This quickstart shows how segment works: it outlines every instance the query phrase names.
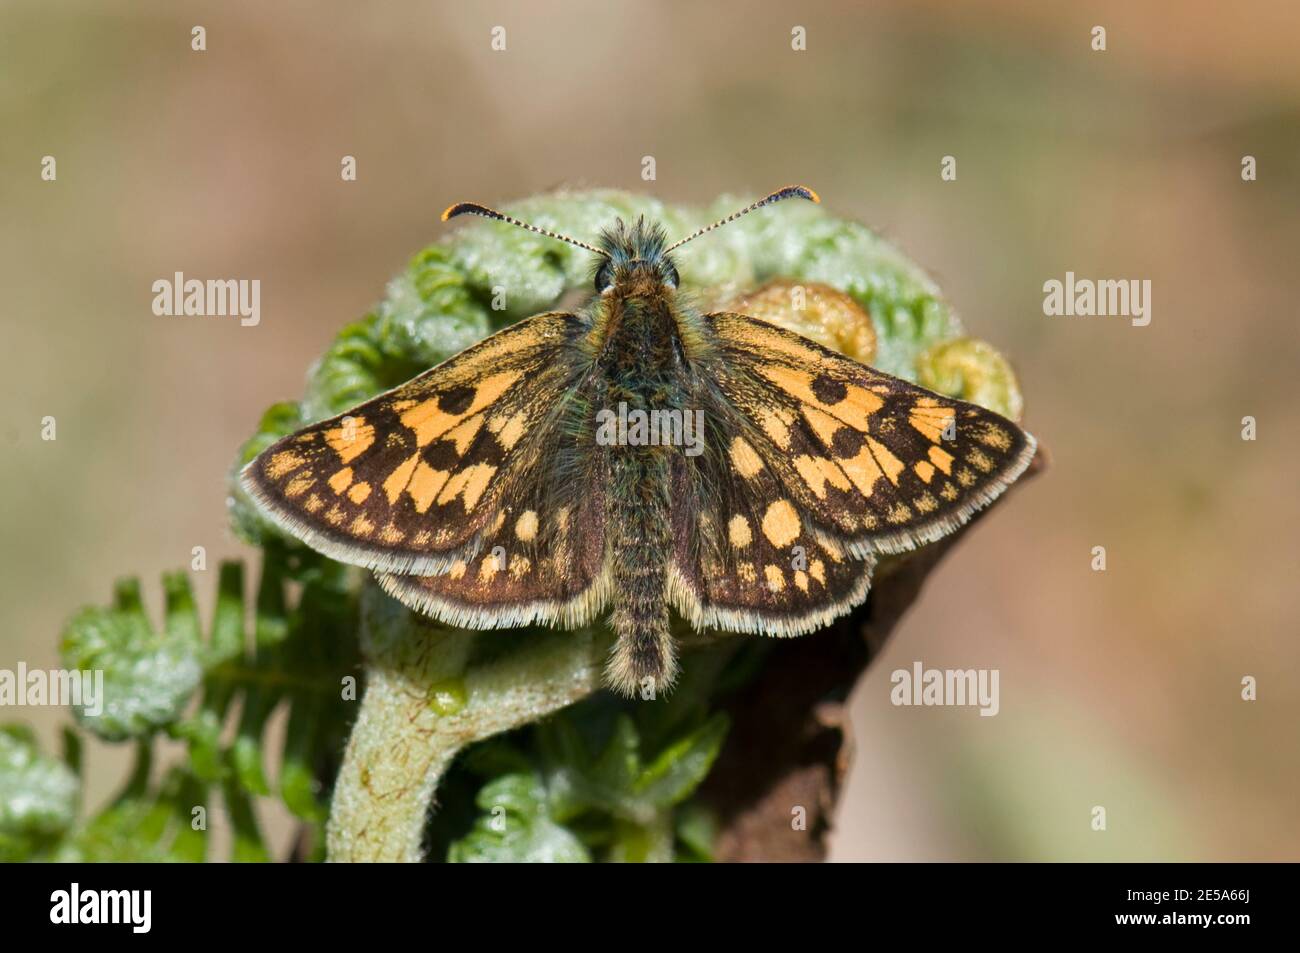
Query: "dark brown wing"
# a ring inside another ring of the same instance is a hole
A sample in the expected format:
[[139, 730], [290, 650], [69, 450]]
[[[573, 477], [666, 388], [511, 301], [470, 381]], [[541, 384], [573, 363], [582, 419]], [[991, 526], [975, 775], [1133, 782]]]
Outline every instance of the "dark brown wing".
[[1000, 495], [1025, 469], [1037, 449], [1033, 437], [1009, 420], [982, 407], [940, 395], [855, 362], [793, 333], [742, 315], [721, 313], [704, 316], [715, 333], [719, 357], [711, 375], [715, 413], [733, 418], [721, 429], [734, 428], [725, 448], [733, 480], [759, 485], [772, 481], [813, 524], [845, 541], [858, 556], [907, 551], [947, 535]]

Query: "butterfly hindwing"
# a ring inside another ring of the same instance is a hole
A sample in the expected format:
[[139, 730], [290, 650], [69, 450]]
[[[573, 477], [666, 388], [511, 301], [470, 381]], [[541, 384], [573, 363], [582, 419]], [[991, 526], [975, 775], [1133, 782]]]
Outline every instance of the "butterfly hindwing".
[[[606, 482], [598, 464], [602, 461], [585, 447], [581, 429], [569, 421], [557, 430], [557, 440], [538, 455], [529, 474], [521, 474], [495, 512], [476, 550], [456, 557], [444, 573], [425, 576], [380, 574], [379, 581], [385, 590], [411, 608], [452, 625], [471, 628], [507, 627], [542, 622], [574, 627], [588, 622], [609, 602], [611, 579], [606, 567]], [[581, 408], [570, 410], [577, 417]]]
[[739, 480], [725, 455], [706, 453], [694, 458], [678, 456], [674, 471], [674, 543], [668, 592], [677, 609], [697, 628], [714, 627], [729, 631], [794, 636], [818, 629], [864, 600], [869, 588], [873, 560], [852, 557], [845, 546], [815, 527], [771, 472]]
[[733, 479], [760, 487], [774, 482], [804, 518], [844, 541], [855, 555], [904, 552], [938, 539], [968, 521], [975, 511], [991, 502], [1026, 468], [1036, 449], [1033, 438], [1010, 421], [982, 407], [940, 395], [855, 362], [802, 337], [753, 318], [726, 312], [704, 316], [715, 333], [719, 357], [705, 401], [715, 401], [714, 415], [730, 419], [721, 436]]
[[243, 485], [277, 523], [318, 550], [338, 560], [385, 572], [425, 574], [445, 570], [459, 551], [473, 547], [499, 516], [515, 482], [537, 479], [537, 461], [558, 426], [562, 397], [574, 388], [582, 367], [572, 345], [589, 328], [585, 319], [559, 312], [537, 315], [505, 329], [408, 382], [337, 417], [311, 425], [278, 441], [248, 464], [241, 475]]

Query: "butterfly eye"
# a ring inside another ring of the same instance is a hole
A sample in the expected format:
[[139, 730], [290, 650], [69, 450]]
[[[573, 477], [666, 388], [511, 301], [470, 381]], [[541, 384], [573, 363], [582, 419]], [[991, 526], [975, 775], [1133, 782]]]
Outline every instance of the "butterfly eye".
[[594, 285], [597, 292], [602, 294], [612, 286], [612, 261], [606, 260], [599, 265], [595, 274]]

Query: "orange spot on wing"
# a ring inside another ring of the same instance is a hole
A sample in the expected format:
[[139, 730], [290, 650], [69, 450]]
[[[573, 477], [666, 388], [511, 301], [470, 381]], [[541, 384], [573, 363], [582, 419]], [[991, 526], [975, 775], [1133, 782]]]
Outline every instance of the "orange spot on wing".
[[443, 435], [442, 440], [453, 440], [458, 455], [463, 456], [476, 435], [484, 424], [484, 417], [480, 414], [465, 421]]
[[518, 539], [525, 542], [530, 542], [535, 539], [538, 528], [538, 519], [536, 511], [530, 509], [521, 514], [515, 525], [515, 533]]
[[788, 394], [829, 414], [860, 431], [867, 431], [870, 417], [883, 406], [883, 400], [867, 389], [844, 381], [845, 398], [833, 404], [827, 404], [817, 398], [811, 386], [817, 374], [808, 371], [773, 364], [758, 366], [758, 372]]
[[307, 462], [305, 458], [291, 451], [280, 451], [273, 455], [267, 463], [265, 468], [267, 477], [272, 480], [276, 480], [303, 465]]
[[458, 471], [448, 479], [437, 499], [438, 505], [446, 505], [458, 496], [462, 496], [464, 508], [467, 513], [472, 511], [498, 467], [486, 464], [476, 464]]
[[853, 484], [863, 496], [867, 497], [871, 495], [875, 483], [883, 474], [869, 448], [864, 444], [854, 458], [838, 459], [838, 463]]
[[759, 423], [764, 432], [779, 449], [785, 450], [789, 449], [790, 443], [789, 425], [794, 418], [782, 411], [771, 411], [765, 410], [759, 412], [758, 417]]
[[409, 457], [392, 472], [383, 484], [384, 491], [390, 504], [395, 504], [410, 480], [420, 459], [420, 455], [417, 451]]
[[342, 493], [351, 484], [353, 477], [353, 472], [351, 468], [346, 467], [341, 469], [331, 476], [328, 481], [329, 485], [336, 494]]
[[744, 548], [752, 542], [752, 532], [748, 520], [743, 516], [738, 514], [733, 516], [728, 526], [728, 534], [731, 544], [737, 548]]
[[814, 457], [802, 455], [794, 459], [794, 465], [799, 474], [815, 495], [820, 499], [826, 498], [826, 484], [828, 483], [840, 490], [849, 490], [852, 485], [845, 473], [837, 463], [825, 457]]
[[504, 449], [511, 450], [526, 430], [526, 415], [521, 411], [508, 418], [499, 415], [492, 418], [488, 424], [489, 429], [494, 433]]
[[460, 414], [451, 414], [439, 409], [439, 397], [432, 397], [424, 400], [402, 413], [399, 418], [403, 425], [414, 431], [417, 444], [422, 447], [446, 433], [462, 421], [478, 413], [501, 397], [504, 392], [522, 377], [522, 371], [511, 370], [485, 377], [478, 381], [473, 397], [468, 408]]
[[780, 548], [792, 543], [800, 533], [801, 525], [798, 514], [788, 500], [780, 499], [769, 505], [764, 515], [762, 523], [763, 533], [774, 547]]
[[290, 480], [285, 489], [285, 496], [289, 498], [295, 498], [299, 496], [316, 483], [316, 479], [311, 473], [303, 473]]
[[342, 463], [349, 463], [373, 444], [375, 436], [373, 426], [367, 424], [363, 417], [353, 417], [349, 422], [325, 432], [325, 439], [328, 445], [336, 451]]
[[936, 444], [940, 441], [945, 430], [950, 428], [956, 417], [956, 412], [954, 408], [941, 405], [932, 398], [919, 398], [908, 414], [910, 425]]
[[423, 513], [427, 511], [439, 492], [447, 482], [450, 475], [449, 471], [435, 470], [419, 459], [408, 484], [407, 489], [415, 504], [416, 512]]
[[891, 483], [897, 487], [899, 475], [905, 467], [904, 463], [900, 460], [886, 447], [874, 438], [868, 437], [866, 442], [876, 459], [879, 466]]
[[993, 424], [988, 424], [978, 435], [979, 441], [997, 450], [1005, 451], [1011, 447], [1011, 438], [1005, 429]]
[[954, 457], [938, 446], [933, 446], [929, 448], [928, 456], [931, 462], [946, 475], [951, 475]]
[[755, 476], [764, 468], [761, 459], [750, 444], [740, 437], [736, 437], [733, 441], [730, 448], [730, 456], [733, 464], [740, 475], [747, 479]]

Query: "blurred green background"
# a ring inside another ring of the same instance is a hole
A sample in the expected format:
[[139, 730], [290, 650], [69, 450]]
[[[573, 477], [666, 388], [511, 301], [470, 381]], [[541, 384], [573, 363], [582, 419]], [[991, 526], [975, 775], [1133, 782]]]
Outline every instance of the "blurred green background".
[[[1053, 466], [978, 527], [942, 566], [855, 696], [856, 754], [833, 845], [835, 859], [1300, 859], [1297, 410], [1293, 389], [1300, 357], [1293, 289], [1300, 252], [1300, 7], [1290, 1], [1234, 3], [875, 2], [871, 4], [623, 3], [44, 3], [7, 0], [0, 10], [0, 266], [4, 343], [0, 667], [56, 665], [59, 627], [80, 604], [107, 602], [114, 577], [141, 573], [159, 603], [158, 571], [188, 565], [192, 546], [206, 546], [210, 578], [197, 586], [210, 602], [218, 558], [249, 553], [225, 528], [225, 470], [267, 403], [300, 394], [306, 368], [342, 324], [361, 315], [415, 250], [443, 232], [436, 213], [455, 199], [501, 202], [563, 184], [622, 186], [684, 203], [805, 181], [833, 212], [873, 225], [934, 275], [971, 330], [1014, 358], [1027, 396], [1027, 425], [1050, 451]], [[1001, 713], [892, 707], [888, 674], [917, 660], [930, 667], [1000, 669]], [[1152, 280], [1152, 323], [1044, 317], [1042, 283], [1065, 274]], [[262, 279], [262, 322], [154, 316], [151, 283], [173, 274]], [[92, 797], [104, 796], [126, 771], [126, 751], [94, 744], [87, 755]], [[66, 714], [55, 708], [0, 711], [36, 724], [48, 751]], [[1257, 156], [1259, 181], [1241, 181], [1241, 157]], [[1259, 679], [1259, 701], [1240, 700], [1242, 676]], [[357, 156], [358, 181], [340, 181], [342, 156]], [[1242, 416], [1258, 417], [1258, 441], [1240, 439]], [[1107, 807], [1108, 831], [1090, 830], [1092, 806]], [[190, 51], [193, 25], [207, 28], [207, 52]], [[1106, 26], [1108, 51], [1092, 52], [1090, 29]], [[940, 181], [942, 156], [957, 158], [957, 181]], [[39, 178], [45, 154], [57, 158], [57, 182]], [[39, 439], [44, 416], [57, 418], [58, 441]], [[641, 181], [642, 156], [655, 156], [657, 182]], [[807, 28], [807, 51], [791, 51], [793, 26]], [[1106, 573], [1089, 568], [1096, 545], [1109, 553]], [[495, 25], [506, 27], [507, 51], [489, 47]]]

